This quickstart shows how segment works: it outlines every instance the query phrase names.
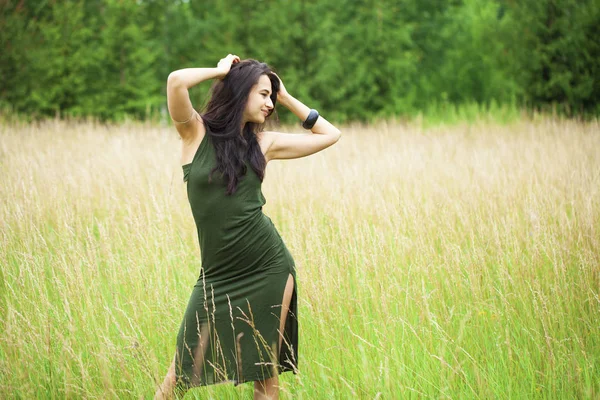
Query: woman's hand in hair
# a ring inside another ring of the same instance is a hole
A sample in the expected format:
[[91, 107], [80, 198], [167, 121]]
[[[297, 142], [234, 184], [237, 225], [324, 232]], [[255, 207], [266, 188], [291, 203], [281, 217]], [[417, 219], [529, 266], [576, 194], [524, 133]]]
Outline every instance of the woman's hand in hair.
[[277, 101], [281, 103], [281, 104], [285, 106], [285, 103], [289, 95], [281, 79], [277, 74], [273, 73], [279, 80], [279, 89], [277, 93]]
[[228, 54], [225, 58], [221, 59], [217, 65], [217, 69], [218, 69], [221, 75], [220, 77], [222, 78], [226, 76], [229, 72], [233, 64], [240, 62], [240, 58], [236, 55], [230, 54]]

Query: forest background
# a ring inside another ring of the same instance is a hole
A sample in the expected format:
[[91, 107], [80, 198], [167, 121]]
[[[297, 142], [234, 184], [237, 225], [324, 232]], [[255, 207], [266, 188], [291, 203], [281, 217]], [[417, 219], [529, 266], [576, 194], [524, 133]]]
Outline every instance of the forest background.
[[[0, 3], [0, 107], [4, 114], [32, 119], [43, 117], [88, 117], [105, 121], [166, 118], [166, 78], [171, 71], [187, 67], [211, 67], [229, 52], [263, 61], [273, 66], [293, 94], [311, 107], [326, 110], [329, 120], [341, 122], [438, 115], [473, 107], [477, 110], [537, 110], [557, 112], [567, 116], [597, 116], [600, 112], [600, 0], [372, 0], [358, 1], [342, 0], [248, 1], [113, 0], [7, 1]], [[200, 109], [210, 82], [191, 92], [194, 105]], [[285, 112], [282, 119], [294, 117]]]

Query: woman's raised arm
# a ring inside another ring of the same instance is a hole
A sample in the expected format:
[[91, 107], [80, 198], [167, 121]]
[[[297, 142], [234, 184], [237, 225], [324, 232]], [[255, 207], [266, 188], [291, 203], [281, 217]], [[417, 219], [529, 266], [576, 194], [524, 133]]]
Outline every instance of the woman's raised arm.
[[[320, 151], [334, 144], [341, 138], [341, 131], [323, 117], [319, 116], [310, 133], [300, 134], [289, 134], [277, 132], [265, 132], [264, 135], [268, 141], [267, 150], [264, 155], [267, 161], [275, 159], [287, 159], [298, 158], [310, 155]], [[280, 78], [280, 87], [277, 96], [278, 102], [295, 114], [301, 121], [305, 120], [309, 114], [310, 109], [297, 99], [292, 96], [287, 92]]]
[[240, 61], [240, 57], [230, 54], [228, 56], [220, 60], [216, 68], [193, 68], [181, 69], [170, 73], [167, 82], [167, 93], [168, 107], [171, 118], [175, 123], [178, 131], [182, 139], [188, 139], [190, 135], [197, 131], [196, 126], [200, 121], [196, 116], [196, 112], [194, 109], [189, 97], [189, 88], [193, 87], [201, 82], [211, 79], [224, 77], [229, 72], [231, 65]]

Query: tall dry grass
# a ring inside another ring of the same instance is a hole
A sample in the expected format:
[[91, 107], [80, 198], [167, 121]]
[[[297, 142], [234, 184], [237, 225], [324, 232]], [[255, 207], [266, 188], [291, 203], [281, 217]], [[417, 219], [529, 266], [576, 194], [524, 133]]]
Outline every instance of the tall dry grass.
[[[342, 141], [326, 151], [304, 159], [270, 162], [263, 188], [268, 203], [263, 211], [273, 219], [296, 261], [298, 270], [300, 318], [300, 375], [282, 377], [283, 397], [304, 399], [363, 398], [599, 398], [598, 370], [600, 366], [600, 128], [598, 122], [584, 123], [538, 118], [505, 126], [481, 124], [433, 128], [386, 124], [344, 127]], [[110, 126], [52, 121], [34, 125], [16, 123], [0, 127], [0, 398], [147, 398], [153, 394], [156, 382], [162, 380], [174, 352], [176, 333], [190, 292], [200, 270], [198, 243], [179, 164], [179, 142], [173, 128], [133, 124]], [[250, 398], [251, 384], [236, 388], [226, 385], [192, 390], [188, 398]]]

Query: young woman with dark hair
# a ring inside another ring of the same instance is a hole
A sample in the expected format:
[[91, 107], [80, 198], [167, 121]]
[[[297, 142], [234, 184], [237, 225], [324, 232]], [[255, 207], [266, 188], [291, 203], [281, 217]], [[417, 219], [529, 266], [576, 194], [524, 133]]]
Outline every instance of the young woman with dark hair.
[[[191, 387], [227, 382], [240, 383], [254, 381], [254, 399], [278, 399], [278, 374], [287, 371], [297, 372], [298, 342], [297, 308], [294, 261], [272, 222], [261, 210], [265, 202], [261, 189], [267, 163], [272, 160], [297, 158], [313, 154], [339, 141], [341, 131], [289, 94], [280, 79], [266, 64], [229, 55], [218, 62], [217, 68], [192, 68], [175, 71], [168, 76], [167, 91], [169, 112], [182, 139], [182, 163], [188, 197], [197, 228], [200, 245], [202, 264], [199, 278], [193, 289], [178, 334], [175, 356], [164, 381], [155, 394], [155, 399], [172, 398], [176, 393], [182, 394]], [[264, 123], [273, 112], [277, 101], [297, 116], [311, 133], [293, 135], [264, 130]], [[211, 96], [204, 113], [200, 114], [193, 109], [187, 89], [207, 79], [216, 79]]]

